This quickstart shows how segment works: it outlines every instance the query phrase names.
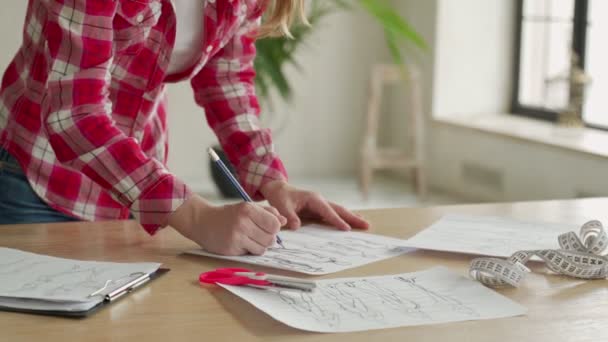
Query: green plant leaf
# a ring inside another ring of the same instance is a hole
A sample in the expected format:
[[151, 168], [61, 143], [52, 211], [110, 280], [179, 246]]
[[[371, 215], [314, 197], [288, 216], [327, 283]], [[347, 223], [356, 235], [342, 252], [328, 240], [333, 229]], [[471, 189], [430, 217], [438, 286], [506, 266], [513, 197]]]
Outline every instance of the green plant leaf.
[[[291, 97], [291, 88], [287, 80], [281, 67], [285, 58], [285, 56], [277, 46], [279, 42], [266, 42], [265, 48], [259, 49], [257, 57], [254, 66], [257, 68], [256, 85], [259, 84], [258, 79], [262, 79], [266, 85], [271, 84], [278, 91], [282, 98], [289, 100]], [[267, 86], [264, 94], [268, 95], [269, 91]]]
[[395, 63], [403, 64], [403, 55], [401, 48], [404, 43], [411, 43], [422, 49], [426, 49], [426, 44], [423, 38], [384, 0], [310, 0], [308, 20], [311, 25], [297, 24], [290, 29], [293, 39], [283, 37], [261, 39], [256, 42], [257, 54], [254, 64], [256, 71], [256, 90], [261, 99], [268, 100], [272, 90], [276, 90], [283, 100], [291, 101], [292, 89], [284, 71], [285, 66], [290, 65], [300, 71], [303, 69], [296, 60], [295, 53], [307, 40], [324, 18], [338, 11], [352, 10], [359, 6], [363, 9], [382, 26], [389, 51]]
[[371, 15], [376, 18], [379, 23], [383, 26], [386, 31], [392, 32], [395, 36], [399, 36], [411, 42], [421, 49], [426, 49], [426, 44], [423, 38], [399, 15], [397, 13], [389, 4], [382, 0], [359, 0], [359, 2], [364, 9]]
[[386, 43], [393, 60], [400, 64], [403, 60], [403, 56], [394, 33], [391, 31], [385, 29], [384, 31], [385, 35]]

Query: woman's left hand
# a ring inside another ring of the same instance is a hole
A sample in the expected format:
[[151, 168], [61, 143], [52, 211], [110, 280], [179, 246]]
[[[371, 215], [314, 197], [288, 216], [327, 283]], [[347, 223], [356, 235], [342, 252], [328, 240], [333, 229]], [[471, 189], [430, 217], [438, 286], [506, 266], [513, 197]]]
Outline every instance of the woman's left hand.
[[369, 229], [369, 223], [364, 219], [358, 215], [339, 205], [325, 200], [322, 196], [317, 193], [298, 189], [283, 181], [272, 181], [263, 186], [260, 191], [272, 207], [276, 208], [280, 214], [287, 218], [286, 228], [295, 229], [301, 227], [301, 219], [310, 219], [320, 221], [337, 228], [341, 230], [360, 229]]

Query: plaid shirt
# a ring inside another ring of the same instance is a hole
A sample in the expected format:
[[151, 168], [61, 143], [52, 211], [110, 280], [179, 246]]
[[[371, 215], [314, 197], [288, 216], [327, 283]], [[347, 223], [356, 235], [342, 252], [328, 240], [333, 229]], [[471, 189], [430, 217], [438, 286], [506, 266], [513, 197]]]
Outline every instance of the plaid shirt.
[[167, 223], [168, 217], [192, 194], [187, 186], [167, 170], [167, 132], [165, 83], [190, 79], [196, 102], [205, 109], [207, 121], [234, 165], [245, 188], [254, 197], [261, 198], [258, 189], [267, 181], [286, 178], [284, 167], [273, 150], [270, 131], [258, 126], [259, 107], [254, 91], [254, 39], [251, 34], [258, 24], [261, 11], [254, 0], [208, 0], [201, 18], [205, 24], [200, 59], [191, 69], [176, 75], [165, 75], [175, 39], [176, 19], [171, 0], [29, 0], [21, 47], [4, 74], [0, 91], [0, 144], [18, 160], [35, 192], [56, 210], [87, 220], [125, 219], [132, 213], [150, 234]]

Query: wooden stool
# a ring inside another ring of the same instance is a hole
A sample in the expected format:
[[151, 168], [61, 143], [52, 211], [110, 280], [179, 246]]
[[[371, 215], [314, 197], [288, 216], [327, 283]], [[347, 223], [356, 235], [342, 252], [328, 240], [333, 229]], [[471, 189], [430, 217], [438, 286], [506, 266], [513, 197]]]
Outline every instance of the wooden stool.
[[[373, 67], [370, 83], [370, 91], [366, 124], [365, 133], [361, 153], [360, 185], [365, 198], [369, 197], [369, 189], [372, 179], [373, 171], [378, 169], [411, 170], [413, 182], [418, 196], [423, 199], [427, 196], [427, 183], [425, 169], [426, 156], [424, 145], [424, 117], [422, 111], [422, 98], [420, 82], [420, 74], [414, 66], [409, 65], [405, 66], [380, 64]], [[387, 84], [394, 84], [403, 82], [408, 90], [408, 109], [403, 111], [407, 116], [407, 124], [404, 131], [407, 136], [407, 148], [403, 149], [395, 148], [379, 148], [377, 144], [378, 128], [383, 88]]]

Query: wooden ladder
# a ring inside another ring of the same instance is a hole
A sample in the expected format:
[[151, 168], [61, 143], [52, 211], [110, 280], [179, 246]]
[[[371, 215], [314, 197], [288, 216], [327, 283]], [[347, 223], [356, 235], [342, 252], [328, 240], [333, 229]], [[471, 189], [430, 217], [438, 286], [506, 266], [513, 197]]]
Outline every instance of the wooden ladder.
[[[422, 99], [420, 75], [418, 69], [411, 65], [396, 65], [380, 64], [373, 67], [370, 83], [370, 92], [364, 137], [361, 151], [360, 184], [364, 197], [368, 199], [373, 173], [377, 169], [410, 170], [417, 195], [423, 200], [427, 195], [427, 180], [425, 167], [426, 159], [424, 144], [425, 139], [424, 118], [422, 107]], [[402, 83], [406, 85], [409, 106], [404, 112], [407, 116], [407, 124], [404, 128], [407, 135], [407, 147], [403, 149], [393, 147], [381, 148], [377, 145], [378, 128], [383, 89], [386, 84]]]

